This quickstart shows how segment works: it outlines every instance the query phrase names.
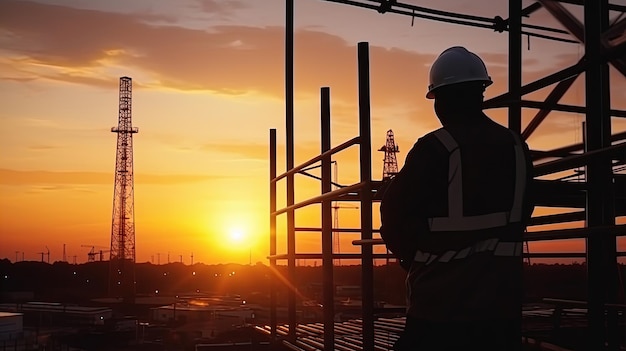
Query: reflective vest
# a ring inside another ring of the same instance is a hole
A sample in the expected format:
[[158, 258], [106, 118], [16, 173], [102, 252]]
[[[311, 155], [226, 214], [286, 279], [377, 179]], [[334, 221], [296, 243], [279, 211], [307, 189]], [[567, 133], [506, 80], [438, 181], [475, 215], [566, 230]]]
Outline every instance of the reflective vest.
[[[458, 144], [449, 132], [442, 128], [433, 133], [449, 153], [448, 187], [447, 191], [448, 201], [448, 217], [433, 217], [427, 219], [430, 232], [455, 231], [453, 232], [471, 231], [503, 227], [511, 223], [521, 222], [522, 217], [524, 193], [526, 185], [526, 163], [522, 143], [518, 135], [512, 132], [514, 143], [516, 175], [513, 202], [510, 211], [490, 213], [472, 216], [465, 216], [463, 206], [463, 171], [461, 159], [461, 150]], [[462, 259], [474, 253], [490, 251], [496, 256], [519, 256], [522, 252], [522, 242], [501, 242], [496, 237], [481, 241], [457, 251], [451, 250], [439, 255], [432, 254], [417, 250], [413, 260], [429, 264], [435, 261], [448, 262], [454, 259]]]

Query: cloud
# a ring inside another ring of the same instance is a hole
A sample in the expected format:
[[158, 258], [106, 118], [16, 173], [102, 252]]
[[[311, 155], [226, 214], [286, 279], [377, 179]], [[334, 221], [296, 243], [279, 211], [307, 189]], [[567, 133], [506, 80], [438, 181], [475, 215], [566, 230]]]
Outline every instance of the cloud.
[[[176, 24], [156, 25], [154, 15], [135, 12], [131, 14], [115, 13], [10, 0], [0, 1], [0, 30], [4, 51], [3, 79], [46, 79], [115, 89], [121, 71], [142, 77], [134, 80], [137, 88], [170, 89], [185, 91], [203, 91], [244, 99], [246, 94], [258, 94], [281, 100], [284, 95], [284, 28], [277, 26], [260, 27], [236, 25], [212, 26], [210, 30], [187, 28]], [[338, 36], [309, 27], [295, 32], [294, 57], [296, 99], [300, 100], [318, 100], [320, 86], [330, 86], [334, 123], [354, 123], [357, 112], [357, 43], [350, 43]], [[371, 102], [374, 121], [415, 121], [425, 127], [436, 127], [436, 119], [421, 120], [422, 115], [432, 116], [432, 104], [424, 98], [428, 81], [428, 68], [436, 56], [402, 49], [370, 46]], [[495, 83], [487, 95], [507, 91], [507, 54], [479, 53], [485, 59]], [[195, 4], [204, 12], [226, 15], [244, 7], [242, 2], [222, 2], [205, 0]], [[557, 71], [541, 69], [536, 59], [526, 62], [530, 69], [524, 81]], [[575, 62], [574, 54], [556, 58], [565, 67]], [[390, 107], [396, 108], [397, 113], [389, 117]]]
[[246, 8], [243, 2], [234, 0], [228, 1], [227, 2], [214, 0], [196, 0], [198, 4], [201, 11], [212, 14], [218, 14], [222, 16], [226, 16], [233, 15], [234, 11]]
[[[205, 90], [230, 95], [240, 95], [246, 92], [257, 92], [280, 98], [284, 95], [284, 29], [279, 27], [217, 26], [208, 31], [171, 26], [157, 26], [146, 22], [147, 15], [113, 13], [9, 0], [0, 3], [0, 30], [11, 35], [4, 35], [4, 50], [9, 52], [10, 62], [15, 71], [29, 72], [36, 77], [90, 85], [111, 87], [117, 84], [117, 76], [107, 75], [106, 67], [115, 66], [149, 73], [152, 81], [136, 82], [151, 87], [162, 86], [184, 90]], [[344, 99], [354, 100], [356, 76], [356, 43], [348, 43], [334, 35], [307, 29], [296, 32], [295, 49], [297, 92], [303, 96], [316, 96], [320, 86], [332, 84]], [[415, 90], [416, 82], [423, 81], [423, 74], [416, 74], [432, 57], [419, 55], [398, 49], [372, 48], [372, 61], [381, 61], [381, 68], [373, 78], [382, 83], [381, 92], [372, 98], [393, 97], [392, 91], [407, 87], [406, 92]], [[204, 11], [231, 11], [244, 6], [237, 2], [228, 9], [223, 8], [224, 2], [204, 1], [199, 3]], [[388, 89], [388, 85], [393, 85], [396, 89]]]
[[64, 185], [38, 185], [36, 186], [32, 186], [25, 192], [31, 194], [37, 194], [53, 192], [60, 191], [70, 191], [84, 193], [95, 193], [95, 191], [91, 189], [83, 187], [75, 187]]
[[58, 146], [39, 144], [34, 144], [36, 145], [31, 145], [27, 147], [28, 149], [36, 151], [42, 151], [56, 149], [57, 147]]
[[[171, 26], [159, 26], [145, 22], [148, 15], [111, 13], [9, 0], [0, 5], [0, 30], [12, 34], [5, 39], [5, 49], [11, 50], [16, 57], [12, 63], [18, 68], [28, 67], [43, 78], [60, 80], [101, 86], [107, 80], [113, 85], [117, 84], [117, 77], [102, 75], [105, 67], [114, 66], [149, 72], [152, 81], [136, 82], [151, 87], [161, 86], [183, 90], [205, 90], [228, 95], [240, 95], [246, 92], [257, 92], [280, 98], [284, 95], [284, 28], [276, 26], [264, 27], [214, 25], [210, 31]], [[294, 48], [296, 92], [300, 97], [318, 96], [320, 86], [331, 86], [340, 100], [356, 102], [357, 63], [356, 56], [356, 43], [349, 43], [337, 36], [309, 28], [296, 31]], [[396, 48], [388, 49], [374, 46], [370, 48], [371, 58], [372, 103], [388, 104], [402, 101], [409, 103], [418, 99], [422, 102], [427, 83], [428, 66], [435, 57], [430, 54], [422, 54]], [[206, 0], [197, 2], [203, 12], [228, 13], [244, 7], [239, 1], [226, 3]], [[485, 58], [487, 62], [506, 63], [506, 55], [491, 55]], [[56, 70], [41, 72], [33, 67], [56, 67]], [[498, 74], [507, 72], [502, 68]]]
[[262, 144], [254, 145], [237, 143], [239, 144], [211, 143], [207, 143], [199, 146], [200, 150], [208, 152], [217, 152], [226, 154], [237, 155], [238, 159], [242, 157], [246, 159], [254, 159], [267, 161], [268, 157], [268, 144]]
[[[44, 171], [25, 171], [5, 169], [0, 169], [0, 184], [13, 186], [20, 185], [33, 185], [40, 184], [39, 189], [46, 190], [56, 190], [60, 189], [65, 185], [70, 185], [100, 184], [104, 185], [113, 184], [114, 180], [112, 173], [96, 172]], [[172, 175], [160, 175], [135, 173], [135, 183], [163, 185], [200, 182], [223, 179], [221, 176], [207, 175], [176, 174]]]

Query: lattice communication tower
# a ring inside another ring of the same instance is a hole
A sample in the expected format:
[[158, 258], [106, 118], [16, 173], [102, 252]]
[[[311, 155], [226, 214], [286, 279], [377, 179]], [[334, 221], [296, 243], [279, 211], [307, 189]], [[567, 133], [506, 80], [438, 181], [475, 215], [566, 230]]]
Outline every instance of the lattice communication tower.
[[385, 145], [381, 147], [378, 151], [384, 151], [383, 180], [387, 180], [395, 176], [398, 172], [398, 165], [397, 161], [396, 154], [399, 150], [398, 146], [395, 144], [394, 135], [393, 131], [391, 129], [387, 131], [386, 137], [386, 141]]
[[118, 126], [111, 129], [112, 133], [117, 133], [117, 144], [114, 191], [110, 253], [109, 290], [109, 295], [113, 297], [120, 297], [129, 302], [133, 302], [135, 293], [135, 236], [134, 203], [133, 149], [132, 135], [138, 132], [138, 128], [132, 127], [132, 79], [128, 77], [121, 77], [119, 88], [119, 115]]

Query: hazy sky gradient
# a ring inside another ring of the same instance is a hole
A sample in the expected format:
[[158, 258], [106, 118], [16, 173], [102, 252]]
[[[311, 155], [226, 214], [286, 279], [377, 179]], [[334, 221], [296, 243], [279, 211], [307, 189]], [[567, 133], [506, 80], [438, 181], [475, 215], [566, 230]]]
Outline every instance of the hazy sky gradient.
[[[116, 137], [109, 129], [117, 125], [119, 76], [133, 77], [133, 125], [140, 129], [134, 136], [135, 212], [138, 263], [148, 261], [161, 254], [161, 264], [169, 251], [173, 261], [181, 254], [187, 264], [193, 251], [195, 263], [237, 262], [266, 261], [269, 225], [268, 142], [270, 128], [276, 128], [279, 142], [279, 170], [284, 170], [284, 1], [152, 0], [122, 1], [49, 0], [33, 1], [1, 0], [0, 5], [0, 89], [1, 93], [0, 176], [0, 257], [20, 258], [37, 261], [47, 245], [51, 251], [51, 261], [61, 260], [64, 243], [69, 261], [85, 262], [89, 249], [80, 245], [108, 246], [110, 240]], [[385, 142], [385, 131], [393, 129], [400, 149], [399, 164], [418, 137], [439, 126], [430, 101], [425, 99], [429, 64], [448, 46], [463, 45], [482, 56], [495, 83], [486, 91], [487, 98], [506, 92], [508, 43], [506, 33], [424, 20], [389, 14], [316, 0], [295, 0], [295, 154], [297, 164], [319, 153], [319, 88], [331, 87], [333, 146], [358, 135], [356, 46], [359, 41], [370, 42], [373, 158], [373, 177], [382, 178], [382, 153], [374, 151]], [[530, 45], [524, 40], [524, 83], [575, 63], [583, 55], [583, 46], [530, 38]], [[531, 148], [541, 150], [580, 142], [583, 116], [554, 112], [529, 140]], [[407, 1], [421, 6], [488, 17], [507, 16], [507, 1]], [[357, 155], [354, 149], [338, 157], [338, 183], [349, 184], [358, 181]], [[612, 68], [612, 108], [626, 109], [626, 80]], [[298, 177], [296, 198], [301, 199], [320, 193], [318, 182]], [[584, 104], [584, 77], [580, 77], [562, 102]], [[561, 28], [545, 10], [539, 10], [524, 22]], [[358, 210], [340, 210], [340, 226], [358, 226]], [[297, 226], [318, 225], [314, 208], [297, 214]], [[303, 236], [298, 249], [307, 252], [319, 249], [319, 237]], [[499, 123], [506, 123], [506, 110], [488, 111]], [[233, 243], [228, 236], [239, 229], [247, 240]], [[613, 132], [626, 131], [624, 120], [614, 120]], [[342, 251], [355, 250], [349, 236], [341, 245]], [[279, 205], [284, 205], [284, 190], [279, 190]], [[525, 124], [535, 111], [525, 111]], [[539, 100], [549, 89], [532, 95]], [[582, 251], [581, 242], [570, 246]], [[532, 249], [555, 249], [549, 245]]]

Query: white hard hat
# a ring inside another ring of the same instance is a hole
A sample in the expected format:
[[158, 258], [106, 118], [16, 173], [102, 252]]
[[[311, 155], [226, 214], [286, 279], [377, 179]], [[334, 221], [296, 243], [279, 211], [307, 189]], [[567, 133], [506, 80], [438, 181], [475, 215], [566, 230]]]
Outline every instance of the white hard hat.
[[435, 98], [434, 90], [440, 87], [452, 84], [473, 81], [483, 81], [486, 87], [493, 83], [487, 72], [486, 66], [479, 56], [460, 46], [454, 46], [443, 51], [431, 66], [430, 73], [430, 83], [428, 87], [428, 92], [426, 96], [429, 100]]

